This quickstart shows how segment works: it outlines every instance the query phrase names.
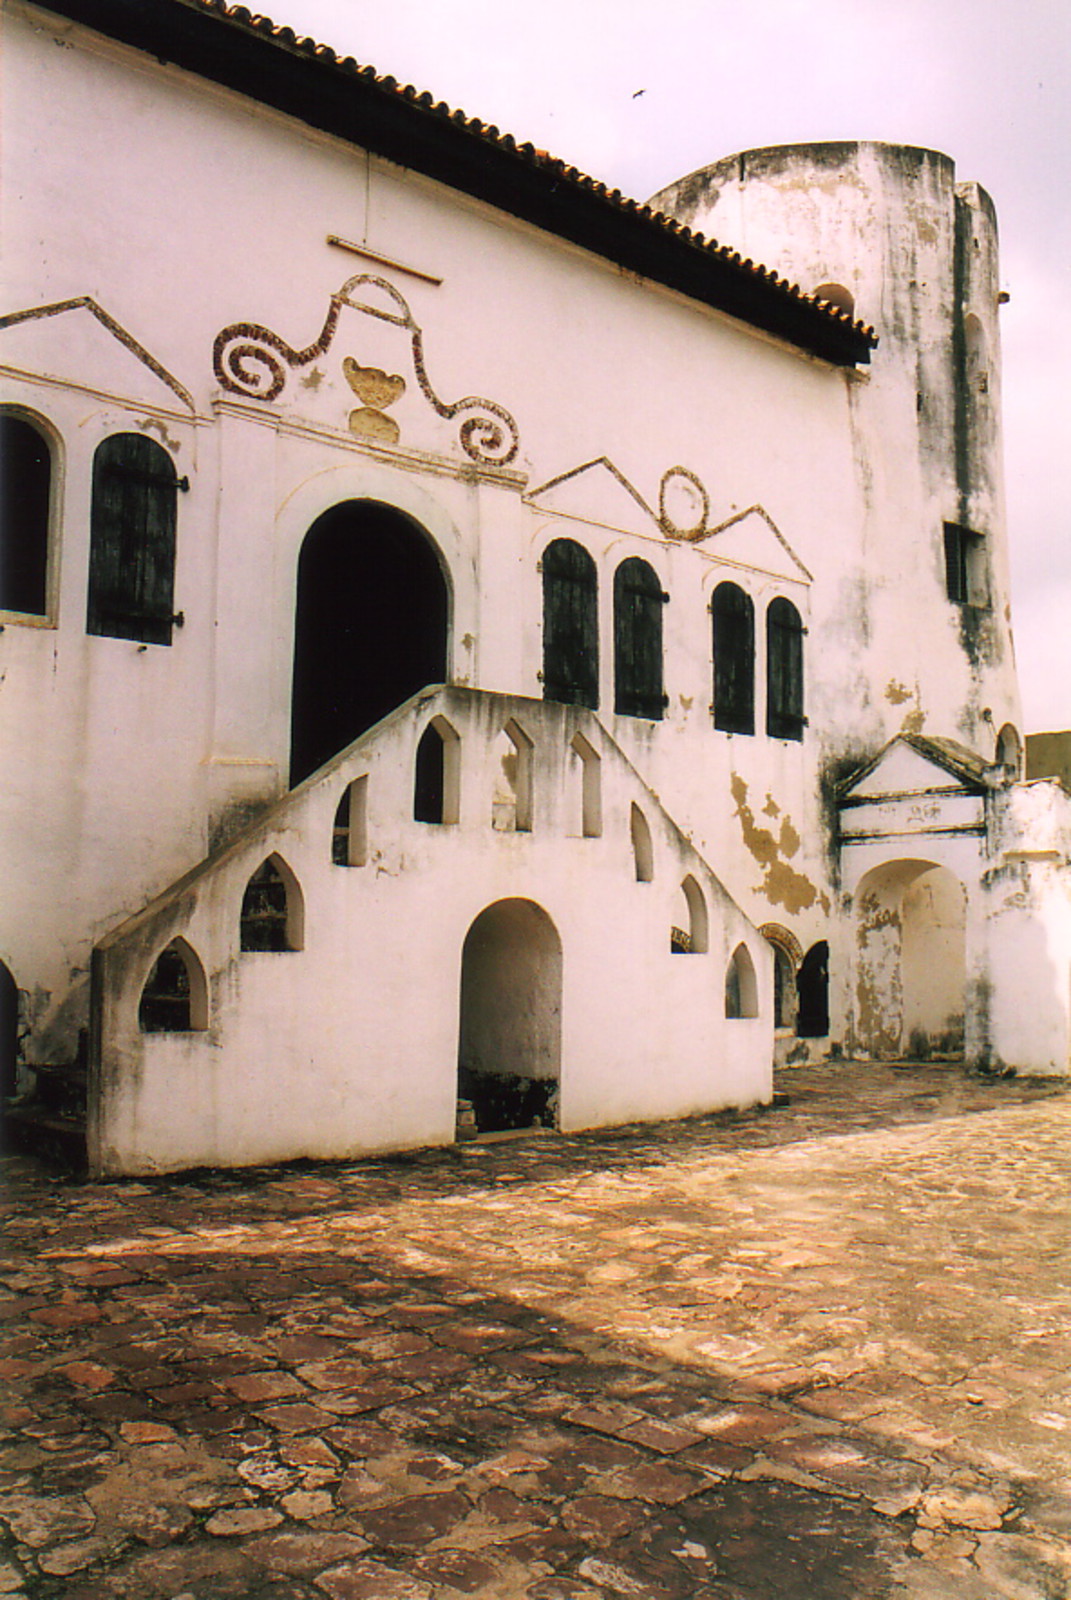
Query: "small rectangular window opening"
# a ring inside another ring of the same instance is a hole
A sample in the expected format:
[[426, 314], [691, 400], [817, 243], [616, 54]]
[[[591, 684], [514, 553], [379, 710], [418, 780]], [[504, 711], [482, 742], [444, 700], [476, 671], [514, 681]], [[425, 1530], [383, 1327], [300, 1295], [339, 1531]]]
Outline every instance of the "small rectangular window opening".
[[984, 606], [988, 604], [988, 586], [984, 536], [961, 525], [945, 522], [944, 527], [944, 544], [947, 597], [954, 604]]

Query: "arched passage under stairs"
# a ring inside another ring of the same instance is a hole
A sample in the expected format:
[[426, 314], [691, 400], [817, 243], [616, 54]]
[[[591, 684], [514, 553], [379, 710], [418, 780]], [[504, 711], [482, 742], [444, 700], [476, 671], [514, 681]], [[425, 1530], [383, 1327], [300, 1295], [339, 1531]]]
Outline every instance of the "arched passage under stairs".
[[946, 867], [923, 860], [895, 860], [872, 869], [861, 880], [855, 895], [857, 951], [856, 994], [856, 1047], [877, 1058], [962, 1059], [964, 1051], [966, 893], [960, 880]]
[[537, 1126], [557, 1126], [561, 1041], [562, 949], [558, 932], [548, 914], [531, 900], [512, 898], [494, 902], [480, 913], [469, 928], [462, 952], [458, 1071], [458, 1099], [470, 1130], [482, 1133]]

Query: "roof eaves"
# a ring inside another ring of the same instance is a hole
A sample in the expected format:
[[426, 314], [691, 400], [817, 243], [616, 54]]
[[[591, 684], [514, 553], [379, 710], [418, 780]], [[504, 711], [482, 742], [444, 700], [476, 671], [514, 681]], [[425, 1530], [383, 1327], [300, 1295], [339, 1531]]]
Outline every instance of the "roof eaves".
[[872, 328], [808, 294], [770, 270], [541, 151], [366, 66], [261, 15], [219, 0], [35, 0], [36, 4], [249, 97], [402, 166], [410, 168], [774, 336], [838, 366], [866, 363], [877, 339]]

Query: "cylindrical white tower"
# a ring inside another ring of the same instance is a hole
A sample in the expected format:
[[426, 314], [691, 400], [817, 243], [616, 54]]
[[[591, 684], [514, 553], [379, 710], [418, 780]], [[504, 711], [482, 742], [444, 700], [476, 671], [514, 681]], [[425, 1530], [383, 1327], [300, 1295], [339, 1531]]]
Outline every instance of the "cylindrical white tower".
[[992, 759], [1002, 727], [1022, 728], [1011, 640], [1000, 426], [997, 229], [993, 204], [977, 184], [956, 184], [953, 161], [934, 151], [870, 143], [832, 143], [759, 149], [733, 156], [685, 177], [653, 197], [652, 204], [697, 230], [752, 257], [874, 326], [880, 341], [869, 372], [851, 377], [848, 402], [861, 510], [855, 528], [829, 528], [838, 549], [827, 570], [821, 622], [838, 651], [855, 659], [850, 693], [863, 699], [848, 716], [843, 691], [812, 723], [830, 751], [844, 756], [904, 729], [955, 738]]

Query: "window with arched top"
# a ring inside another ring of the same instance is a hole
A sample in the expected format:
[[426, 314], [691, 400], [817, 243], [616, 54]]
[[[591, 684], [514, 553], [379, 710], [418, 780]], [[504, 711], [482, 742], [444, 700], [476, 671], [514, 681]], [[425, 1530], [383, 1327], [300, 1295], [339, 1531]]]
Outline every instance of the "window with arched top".
[[31, 616], [46, 616], [48, 611], [48, 572], [52, 475], [52, 451], [44, 431], [28, 418], [12, 411], [4, 410], [0, 412], [0, 610]]
[[754, 647], [754, 608], [751, 598], [734, 582], [722, 582], [715, 590], [711, 601], [714, 673], [713, 702], [714, 725], [718, 729], [730, 733], [754, 734], [754, 705], [755, 652]]
[[654, 569], [644, 560], [632, 556], [619, 564], [614, 575], [614, 657], [615, 713], [657, 720], [663, 717], [665, 702], [663, 683], [663, 608], [668, 598]]
[[138, 1015], [139, 1026], [142, 1032], [187, 1032], [204, 1030], [208, 1025], [207, 984], [200, 960], [190, 945], [182, 938], [172, 941], [159, 955], [150, 972], [141, 994]]
[[459, 821], [460, 775], [460, 739], [456, 731], [445, 717], [437, 714], [427, 725], [417, 746], [414, 767], [414, 821], [433, 824], [450, 824]]
[[123, 433], [104, 438], [94, 455], [90, 535], [90, 561], [86, 632], [162, 645], [171, 644], [173, 626], [180, 620], [174, 613], [177, 499], [180, 484], [171, 455], [159, 443], [143, 434]]
[[804, 712], [803, 649], [804, 628], [798, 609], [786, 597], [776, 597], [767, 608], [767, 705], [766, 728], [768, 736], [792, 740], [802, 740], [805, 723]]
[[597, 709], [599, 701], [599, 668], [596, 565], [587, 550], [573, 540], [556, 539], [548, 545], [542, 556], [543, 606], [543, 697], [547, 700]]
[[240, 917], [240, 949], [247, 953], [281, 953], [302, 950], [304, 942], [304, 915], [301, 891], [294, 874], [278, 855], [272, 854], [253, 873], [244, 891]]
[[725, 1015], [732, 1020], [758, 1017], [758, 992], [754, 962], [745, 944], [741, 943], [733, 953], [726, 971], [725, 988]]

